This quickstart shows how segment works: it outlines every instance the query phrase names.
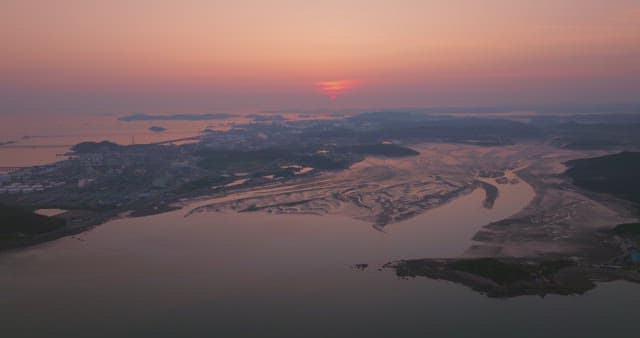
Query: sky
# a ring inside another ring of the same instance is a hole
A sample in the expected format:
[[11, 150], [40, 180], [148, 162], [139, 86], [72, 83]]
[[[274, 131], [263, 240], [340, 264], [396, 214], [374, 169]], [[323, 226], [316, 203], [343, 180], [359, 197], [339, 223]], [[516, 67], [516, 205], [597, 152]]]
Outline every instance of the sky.
[[0, 114], [52, 113], [199, 112], [234, 112], [246, 110], [466, 106], [639, 102], [640, 95], [640, 0], [327, 0], [320, 1], [266, 0], [144, 0], [130, 1], [55, 0], [4, 0], [0, 2], [0, 42], [3, 46], [0, 61]]

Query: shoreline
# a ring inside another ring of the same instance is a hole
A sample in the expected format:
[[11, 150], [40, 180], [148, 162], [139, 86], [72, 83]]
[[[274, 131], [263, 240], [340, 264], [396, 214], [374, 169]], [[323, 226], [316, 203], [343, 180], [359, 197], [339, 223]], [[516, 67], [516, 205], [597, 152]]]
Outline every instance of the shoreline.
[[[237, 203], [254, 199], [283, 195], [288, 196], [303, 193], [313, 193], [320, 185], [334, 197], [338, 187], [361, 186], [360, 180], [352, 181], [351, 176], [358, 176], [360, 173], [349, 173], [350, 169], [344, 171], [331, 173], [311, 173], [304, 176], [261, 184], [247, 184], [209, 195], [177, 196], [161, 204], [150, 201], [141, 202], [138, 207], [127, 206], [126, 208], [102, 211], [84, 210], [68, 208], [66, 212], [54, 217], [66, 219], [68, 225], [56, 231], [4, 242], [0, 246], [0, 252], [25, 248], [45, 243], [84, 232], [115, 219], [145, 217], [178, 210], [186, 210], [185, 218], [194, 213], [214, 210], [216, 204]], [[429, 203], [413, 212], [403, 213], [401, 217], [395, 216], [392, 221], [388, 222], [391, 216], [382, 208], [382, 214], [376, 218], [363, 217], [340, 210], [337, 213], [370, 223], [376, 229], [384, 229], [385, 225], [406, 221], [431, 210], [437, 209], [471, 193], [477, 189], [482, 189], [485, 194], [483, 201], [484, 207], [489, 209], [488, 204], [493, 205], [498, 197], [497, 187], [495, 192], [490, 188], [491, 184], [471, 177], [464, 186], [456, 187], [449, 193], [433, 195], [428, 195]], [[284, 208], [310, 202], [310, 200], [295, 200], [295, 201], [265, 206], [258, 208], [234, 208], [232, 212], [263, 212], [267, 214], [288, 214], [288, 212], [274, 212], [272, 208]], [[360, 209], [369, 210], [359, 199], [353, 200], [349, 197], [339, 197], [336, 199], [342, 203], [353, 203]], [[320, 212], [301, 210], [290, 214], [308, 214], [321, 215], [336, 213], [326, 211]], [[401, 184], [391, 184], [387, 189], [406, 188], [411, 185]], [[347, 189], [345, 196], [357, 191]], [[339, 182], [335, 182], [335, 176], [342, 177]], [[377, 187], [375, 193], [380, 193]], [[416, 203], [422, 203], [420, 199]], [[381, 222], [383, 218], [386, 222]]]

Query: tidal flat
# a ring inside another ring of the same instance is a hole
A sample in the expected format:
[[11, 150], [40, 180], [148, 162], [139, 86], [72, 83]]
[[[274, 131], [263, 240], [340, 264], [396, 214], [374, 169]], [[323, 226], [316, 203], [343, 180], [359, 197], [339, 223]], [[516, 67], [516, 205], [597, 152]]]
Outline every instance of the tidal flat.
[[[0, 286], [7, 292], [0, 302], [0, 312], [5, 333], [18, 337], [40, 337], [52, 334], [83, 338], [89, 332], [96, 337], [130, 336], [143, 337], [199, 336], [212, 333], [237, 337], [257, 337], [273, 331], [279, 336], [342, 337], [364, 334], [370, 337], [389, 337], [402, 328], [404, 337], [422, 337], [426, 335], [469, 337], [480, 335], [509, 336], [516, 328], [525, 337], [538, 337], [542, 334], [579, 334], [584, 337], [599, 337], [608, 333], [613, 326], [632, 333], [630, 308], [638, 306], [638, 285], [621, 281], [595, 282], [598, 287], [578, 296], [560, 296], [547, 291], [545, 297], [519, 297], [499, 302], [446, 280], [425, 278], [399, 279], [391, 269], [378, 270], [389, 261], [443, 257], [457, 260], [473, 242], [472, 237], [486, 224], [504, 219], [518, 212], [534, 198], [534, 188], [513, 176], [510, 184], [497, 184], [499, 195], [491, 209], [484, 208], [486, 193], [480, 188], [407, 220], [386, 225], [381, 232], [372, 229], [372, 223], [339, 214], [314, 215], [269, 213], [262, 211], [240, 213], [227, 209], [216, 212], [188, 212], [212, 201], [193, 201], [174, 211], [142, 217], [115, 219], [83, 233], [0, 255]], [[503, 317], [505, 325], [487, 325], [488, 318]], [[367, 263], [367, 267], [354, 270], [353, 265]], [[249, 196], [254, 192], [249, 190], [239, 194]], [[457, 325], [462, 315], [466, 325]]]
[[[636, 267], [628, 264], [637, 247], [634, 240], [612, 231], [618, 224], [631, 224], [638, 221], [635, 204], [618, 196], [589, 190], [573, 181], [565, 170], [576, 160], [612, 154], [634, 147], [574, 147], [556, 143], [566, 132], [562, 119], [554, 124], [505, 120], [442, 117], [411, 114], [393, 114], [393, 128], [381, 123], [392, 116], [385, 113], [371, 113], [327, 121], [260, 122], [220, 131], [206, 129], [202, 134], [189, 138], [198, 142], [183, 144], [182, 138], [143, 145], [124, 145], [111, 142], [83, 142], [74, 146], [67, 160], [48, 165], [16, 170], [10, 175], [0, 202], [24, 208], [26, 218], [30, 210], [57, 209], [65, 211], [51, 216], [66, 221], [66, 226], [25, 234], [9, 229], [1, 245], [5, 249], [51, 241], [65, 236], [75, 238], [99, 225], [120, 221], [131, 222], [156, 215], [182, 214], [179, 224], [201, 217], [209, 218], [215, 226], [228, 216], [264, 221], [275, 219], [305, 223], [316, 222], [358, 224], [382, 236], [385, 249], [350, 261], [347, 266], [367, 266], [376, 271], [390, 262], [437, 259], [469, 260], [491, 258], [517, 266], [531, 261], [568, 260], [589, 274], [588, 280], [635, 280]], [[462, 132], [470, 128], [475, 130], [472, 136]]]
[[[432, 259], [402, 260], [383, 265], [395, 270], [399, 277], [418, 276], [450, 280], [469, 285], [473, 289], [494, 297], [510, 297], [531, 294], [581, 294], [596, 287], [595, 281], [615, 280], [640, 281], [640, 275], [634, 267], [623, 268], [624, 243], [611, 233], [615, 225], [637, 221], [637, 214], [632, 204], [624, 200], [604, 195], [598, 197], [572, 184], [570, 177], [564, 175], [566, 162], [577, 158], [594, 157], [607, 152], [564, 150], [538, 144], [491, 147], [443, 144], [414, 145], [421, 155], [411, 158], [393, 159], [369, 158], [342, 172], [328, 173], [305, 179], [300, 183], [262, 191], [251, 191], [208, 201], [192, 209], [189, 214], [207, 212], [222, 213], [226, 212], [313, 215], [339, 215], [370, 223], [376, 230], [393, 231], [394, 227], [402, 227], [404, 222], [438, 208], [474, 191], [484, 191], [483, 209], [491, 209], [496, 201], [514, 205], [513, 211], [494, 221], [480, 224], [463, 254], [445, 261]], [[479, 281], [488, 279], [465, 272], [467, 279], [451, 268], [460, 262], [470, 266], [477, 265], [481, 274], [486, 257], [494, 260], [488, 271], [499, 265], [514, 271], [530, 271], [514, 285], [490, 284], [494, 288], [488, 288]], [[537, 267], [543, 268], [556, 261], [569, 263], [550, 274], [539, 274]], [[518, 191], [508, 192], [509, 187], [518, 187]]]

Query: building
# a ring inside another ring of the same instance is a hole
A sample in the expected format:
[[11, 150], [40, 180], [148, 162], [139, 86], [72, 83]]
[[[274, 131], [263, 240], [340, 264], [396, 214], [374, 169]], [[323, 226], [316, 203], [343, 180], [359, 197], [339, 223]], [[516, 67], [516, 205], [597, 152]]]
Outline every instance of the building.
[[0, 185], [1, 185], [10, 181], [11, 180], [11, 176], [8, 174], [4, 173], [0, 173]]

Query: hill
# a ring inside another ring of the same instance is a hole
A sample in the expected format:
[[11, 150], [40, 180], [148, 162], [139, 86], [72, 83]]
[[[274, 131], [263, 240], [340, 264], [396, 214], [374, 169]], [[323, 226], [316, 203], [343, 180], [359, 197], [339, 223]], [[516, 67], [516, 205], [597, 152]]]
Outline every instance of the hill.
[[640, 204], [640, 179], [638, 179], [638, 173], [640, 173], [640, 152], [622, 152], [622, 153], [593, 158], [569, 161], [566, 164], [571, 168], [566, 171], [566, 175], [572, 178], [574, 184], [580, 187], [593, 191], [603, 193], [607, 193], [632, 202]]
[[30, 211], [15, 207], [0, 204], [0, 239], [9, 239], [17, 237], [36, 235], [52, 231], [65, 226], [65, 221], [62, 219], [40, 215], [34, 213]]

